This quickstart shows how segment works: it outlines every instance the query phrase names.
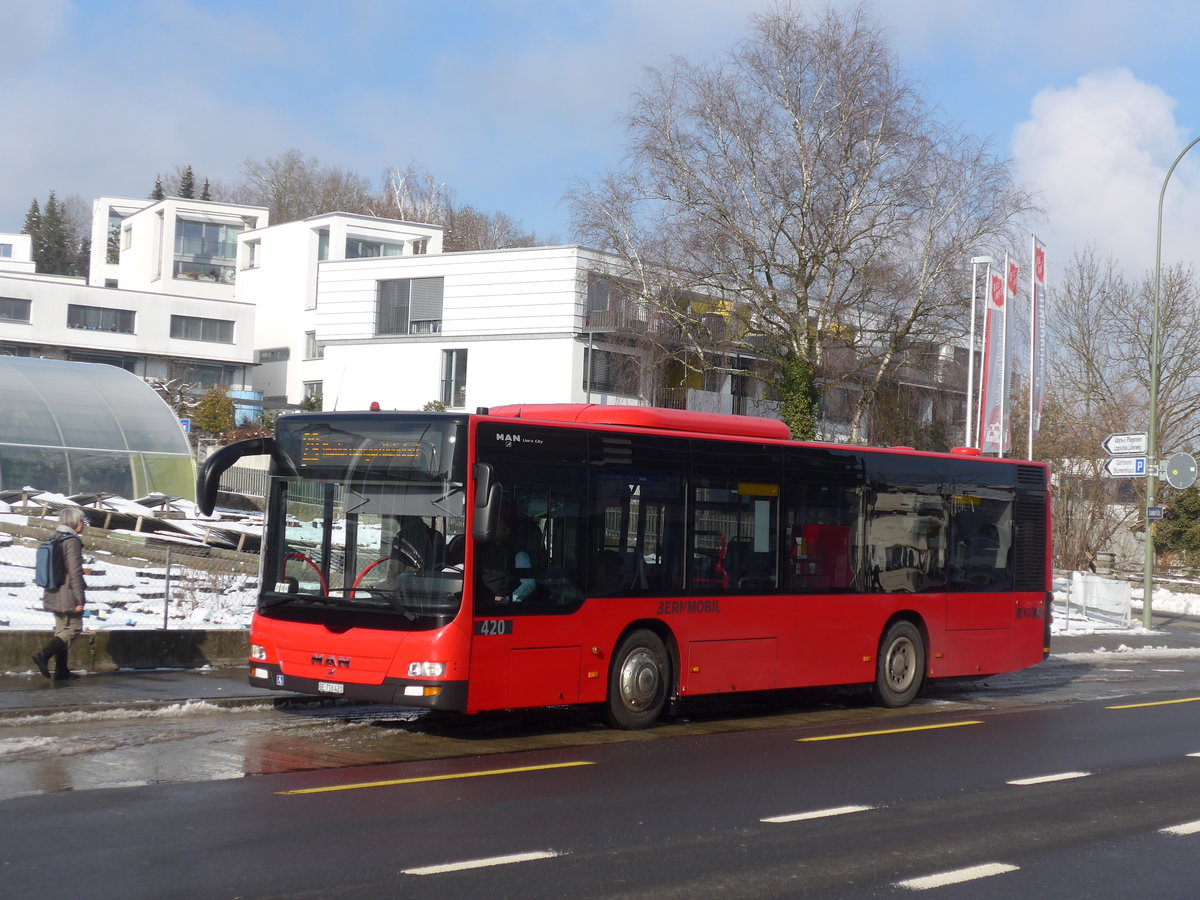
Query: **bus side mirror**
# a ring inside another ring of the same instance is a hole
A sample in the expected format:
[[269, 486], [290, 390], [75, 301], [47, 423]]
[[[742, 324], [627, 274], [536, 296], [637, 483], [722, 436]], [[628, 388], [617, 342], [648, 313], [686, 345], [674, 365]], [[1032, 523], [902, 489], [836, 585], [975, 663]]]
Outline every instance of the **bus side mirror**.
[[474, 478], [476, 483], [475, 502], [475, 516], [473, 520], [472, 534], [475, 540], [482, 543], [491, 543], [495, 538], [496, 528], [502, 497], [502, 486], [493, 482], [493, 471], [491, 465], [486, 463], [479, 463], [474, 466]]

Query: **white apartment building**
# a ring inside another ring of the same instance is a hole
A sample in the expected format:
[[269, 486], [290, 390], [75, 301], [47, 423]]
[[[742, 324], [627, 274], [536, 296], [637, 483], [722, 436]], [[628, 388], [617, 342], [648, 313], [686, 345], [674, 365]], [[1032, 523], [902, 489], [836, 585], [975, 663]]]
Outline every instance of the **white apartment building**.
[[[204, 389], [220, 383], [239, 393], [251, 389], [256, 308], [234, 299], [232, 275], [237, 233], [266, 223], [266, 209], [175, 199], [157, 202], [105, 197], [94, 202], [92, 253], [88, 279], [43, 275], [33, 272], [31, 236], [21, 234], [13, 250], [28, 258], [28, 265], [16, 270], [0, 265], [0, 353], [113, 364], [149, 380], [178, 380]], [[119, 262], [110, 262], [108, 234], [115, 224], [119, 230]]]
[[[326, 409], [368, 408], [374, 401], [384, 408], [419, 409], [434, 401], [456, 411], [517, 402], [636, 404], [647, 392], [647, 377], [670, 377], [670, 373], [644, 374], [636, 384], [618, 374], [634, 371], [633, 348], [613, 343], [608, 335], [618, 318], [638, 315], [633, 306], [618, 309], [618, 292], [608, 290], [616, 263], [613, 256], [577, 245], [322, 262], [317, 298], [315, 340], [323, 349], [324, 376], [319, 388]], [[682, 385], [682, 373], [675, 374], [691, 408], [730, 411], [730, 404], [720, 402], [721, 384], [713, 392]]]
[[[157, 201], [102, 196], [94, 202], [91, 257], [88, 280], [0, 272], [0, 353], [108, 362], [150, 379], [179, 379], [205, 388], [221, 382], [234, 391], [257, 391], [268, 407], [294, 408], [306, 398], [321, 397], [324, 408], [420, 408], [436, 400], [453, 410], [520, 402], [636, 403], [649, 393], [629, 381], [633, 349], [610, 338], [618, 317], [617, 292], [608, 290], [615, 258], [577, 245], [443, 254], [441, 227], [336, 212], [269, 227], [264, 208], [173, 198]], [[730, 412], [728, 385], [682, 384], [681, 374], [656, 372], [643, 378], [675, 378], [689, 407]], [[28, 256], [28, 235], [13, 251]]]
[[322, 349], [316, 339], [316, 316], [319, 282], [326, 263], [353, 259], [369, 266], [372, 261], [442, 253], [442, 227], [342, 213], [332, 213], [245, 232], [239, 237], [235, 297], [258, 308], [255, 343], [256, 355], [255, 386], [268, 402], [297, 404], [308, 394], [319, 394], [324, 375]]
[[221, 383], [233, 389], [250, 388], [256, 311], [252, 305], [229, 300], [213, 300], [91, 287], [79, 280], [32, 275], [11, 275], [0, 272], [0, 354], [53, 358], [115, 365], [149, 380], [179, 380], [206, 388]]
[[[119, 259], [117, 266], [117, 284], [120, 289], [180, 295], [209, 299], [234, 300], [238, 239], [243, 232], [264, 227], [268, 224], [268, 212], [265, 208], [206, 201], [167, 198], [130, 213], [120, 220]], [[107, 249], [93, 244], [92, 268], [96, 268], [96, 256]], [[120, 210], [109, 204], [107, 221]], [[94, 216], [93, 234], [97, 227]]]

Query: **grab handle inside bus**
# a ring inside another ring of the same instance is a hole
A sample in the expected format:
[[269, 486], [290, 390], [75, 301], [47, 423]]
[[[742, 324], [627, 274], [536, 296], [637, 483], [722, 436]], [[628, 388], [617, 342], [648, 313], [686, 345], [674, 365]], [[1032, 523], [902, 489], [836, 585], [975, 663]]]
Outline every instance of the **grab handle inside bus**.
[[476, 484], [475, 501], [476, 513], [473, 520], [472, 533], [476, 541], [488, 543], [494, 540], [502, 495], [501, 485], [493, 482], [493, 469], [490, 463], [476, 463], [473, 468], [473, 476]]

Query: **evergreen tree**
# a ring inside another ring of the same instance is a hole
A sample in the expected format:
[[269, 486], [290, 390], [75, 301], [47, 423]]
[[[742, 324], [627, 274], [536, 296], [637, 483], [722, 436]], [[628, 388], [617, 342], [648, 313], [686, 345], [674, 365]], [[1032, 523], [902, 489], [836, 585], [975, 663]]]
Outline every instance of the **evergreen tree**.
[[189, 163], [185, 168], [180, 178], [178, 192], [178, 196], [185, 199], [195, 199], [195, 178], [193, 170]]
[[85, 237], [79, 243], [72, 272], [70, 273], [73, 275], [86, 278], [90, 267], [91, 237]]
[[40, 239], [42, 224], [42, 218], [38, 199], [34, 198], [26, 215], [22, 229], [22, 233], [30, 235], [33, 240], [35, 247]]
[[55, 193], [51, 190], [42, 215], [40, 233], [34, 241], [34, 255], [36, 270], [44, 274], [73, 275], [78, 264], [78, 248], [72, 238], [71, 230]]
[[211, 201], [210, 186], [210, 182], [208, 178], [205, 178], [202, 188], [200, 199], [204, 201]]
[[165, 199], [165, 192], [160, 175], [156, 175], [154, 187], [150, 195], [149, 199], [156, 201], [160, 201]]

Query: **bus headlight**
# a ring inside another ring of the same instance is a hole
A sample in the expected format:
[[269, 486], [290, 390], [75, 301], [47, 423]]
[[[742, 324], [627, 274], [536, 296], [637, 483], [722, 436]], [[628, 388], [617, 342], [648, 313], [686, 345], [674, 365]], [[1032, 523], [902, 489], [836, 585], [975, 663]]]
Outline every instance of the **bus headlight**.
[[250, 644], [249, 651], [249, 658], [256, 660], [266, 660], [267, 657], [264, 646], [254, 644]]
[[413, 662], [409, 664], [408, 675], [411, 677], [434, 677], [439, 678], [445, 675], [445, 664], [436, 662]]

